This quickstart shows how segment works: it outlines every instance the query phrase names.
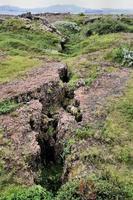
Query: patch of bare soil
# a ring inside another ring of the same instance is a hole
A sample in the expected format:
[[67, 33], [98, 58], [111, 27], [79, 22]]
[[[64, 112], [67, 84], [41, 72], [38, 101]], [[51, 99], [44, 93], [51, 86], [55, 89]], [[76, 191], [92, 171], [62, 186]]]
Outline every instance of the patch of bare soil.
[[43, 86], [45, 88], [49, 83], [49, 91], [50, 93], [51, 84], [54, 83], [55, 85], [59, 84], [60, 78], [62, 78], [67, 75], [66, 68], [66, 67], [64, 64], [56, 62], [51, 62], [53, 63], [46, 63], [40, 68], [33, 69], [33, 70], [29, 72], [21, 79], [13, 81], [8, 83], [0, 84], [0, 101], [2, 101], [8, 99], [15, 99], [19, 98], [18, 101], [20, 102], [24, 100], [20, 99], [27, 94], [29, 94], [30, 95], [26, 98], [29, 98], [29, 100], [33, 98], [37, 98], [38, 94], [40, 94], [40, 92]]
[[96, 114], [102, 107], [103, 109], [106, 104], [108, 99], [115, 96], [116, 97], [117, 97], [122, 94], [123, 89], [126, 84], [127, 79], [128, 81], [129, 74], [129, 70], [127, 69], [121, 69], [116, 72], [110, 73], [106, 73], [104, 74], [95, 81], [90, 88], [84, 87], [79, 88], [76, 92], [75, 90], [75, 97], [80, 103], [80, 107], [82, 111], [83, 115], [82, 118], [82, 122], [83, 124], [88, 123], [95, 122], [96, 118]]

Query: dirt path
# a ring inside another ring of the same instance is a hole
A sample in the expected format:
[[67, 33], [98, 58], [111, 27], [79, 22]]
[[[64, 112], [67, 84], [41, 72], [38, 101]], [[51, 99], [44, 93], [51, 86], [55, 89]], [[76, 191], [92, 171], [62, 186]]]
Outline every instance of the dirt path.
[[116, 72], [110, 73], [106, 73], [104, 74], [95, 81], [92, 86], [88, 89], [86, 87], [82, 87], [78, 89], [75, 93], [75, 98], [79, 100], [80, 102], [80, 107], [83, 113], [83, 119], [82, 124], [91, 123], [93, 123], [98, 120], [96, 114], [99, 110], [99, 109], [103, 109], [106, 105], [108, 99], [115, 96], [118, 97], [122, 92], [124, 88], [129, 77], [129, 70], [127, 69], [121, 69]]

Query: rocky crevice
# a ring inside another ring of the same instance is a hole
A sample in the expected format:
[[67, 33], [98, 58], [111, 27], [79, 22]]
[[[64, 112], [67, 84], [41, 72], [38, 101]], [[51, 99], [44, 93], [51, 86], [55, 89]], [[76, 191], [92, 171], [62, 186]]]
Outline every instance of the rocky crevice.
[[[45, 68], [37, 70], [37, 75], [31, 78], [29, 77], [30, 73], [33, 74], [36, 72], [31, 72], [27, 75], [27, 79], [21, 80], [20, 82], [16, 81], [14, 82], [1, 85], [1, 90], [0, 95], [4, 94], [3, 100], [8, 99], [13, 100], [22, 104], [20, 108], [13, 112], [6, 115], [0, 115], [0, 123], [2, 127], [4, 133], [4, 137], [11, 141], [10, 152], [6, 159], [3, 157], [8, 163], [8, 168], [7, 173], [15, 167], [16, 171], [13, 178], [15, 182], [23, 184], [32, 185], [35, 183], [40, 183], [38, 179], [38, 171], [45, 169], [51, 168], [53, 166], [56, 168], [59, 164], [63, 170], [63, 162], [62, 157], [63, 147], [63, 143], [66, 138], [70, 136], [71, 132], [71, 129], [77, 126], [77, 121], [81, 120], [81, 113], [79, 107], [79, 103], [74, 100], [74, 91], [70, 90], [67, 86], [67, 82], [69, 81], [69, 74], [66, 66], [60, 64], [58, 68], [57, 64], [53, 70], [54, 74], [54, 77], [50, 74], [52, 69], [50, 66], [45, 73]], [[62, 172], [60, 176], [59, 181], [61, 183], [63, 171]], [[7, 92], [4, 93], [6, 87]], [[12, 88], [12, 93], [7, 91], [11, 91]]]
[[[40, 168], [43, 174], [44, 169], [47, 170], [53, 167], [54, 165], [54, 168], [58, 168], [59, 165], [62, 170], [62, 171], [60, 175], [59, 180], [57, 180], [57, 189], [65, 180], [64, 172], [65, 168], [64, 169], [65, 164], [63, 159], [62, 156], [64, 149], [64, 143], [67, 138], [70, 138], [70, 136], [78, 125], [79, 124], [77, 123], [82, 121], [82, 114], [80, 108], [80, 103], [74, 97], [74, 91], [69, 89], [67, 86], [67, 82], [69, 81], [69, 75], [67, 70], [66, 68], [62, 70], [57, 71], [59, 72], [59, 76], [61, 80], [64, 84], [64, 98], [59, 107], [55, 108], [50, 106], [48, 110], [47, 111], [45, 102], [41, 101], [42, 107], [41, 119], [39, 131], [40, 129], [40, 131], [37, 137], [38, 144], [40, 148], [40, 159], [38, 163], [38, 171]], [[51, 186], [55, 183], [48, 179], [47, 182], [48, 186], [50, 183], [50, 189], [49, 187], [47, 188], [54, 191], [52, 192], [57, 192], [55, 191], [55, 187]], [[35, 181], [35, 182], [43, 185], [43, 179], [42, 177], [41, 182], [39, 182], [38, 177]], [[34, 122], [31, 120], [30, 124], [32, 129], [34, 130]], [[46, 184], [45, 187], [47, 187]]]
[[[79, 107], [79, 103], [73, 99], [69, 97], [69, 101], [70, 105], [68, 104], [65, 110], [61, 105], [61, 107], [54, 111], [49, 112], [51, 111], [44, 112], [43, 105], [42, 106], [42, 110], [40, 127], [39, 129], [40, 131], [38, 135], [37, 134], [37, 139], [40, 150], [40, 154], [39, 156], [40, 158], [39, 163], [37, 158], [38, 166], [38, 170], [42, 169], [41, 170], [43, 174], [44, 169], [47, 170], [53, 167], [57, 169], [59, 165], [61, 169], [62, 167], [62, 173], [61, 171], [60, 177], [56, 184], [60, 185], [65, 181], [64, 172], [64, 167], [65, 165], [64, 160], [62, 156], [64, 149], [64, 144], [66, 140], [70, 138], [73, 133], [72, 130], [74, 130], [78, 126], [78, 122], [82, 120], [82, 115]], [[48, 179], [47, 181], [48, 186], [50, 183], [51, 187], [47, 189], [54, 190], [55, 193], [56, 192], [52, 185], [55, 183]], [[41, 178], [41, 182], [38, 181], [38, 177], [37, 179], [36, 177], [35, 182], [43, 185], [43, 178]], [[31, 126], [34, 131], [34, 124], [32, 120], [31, 122]], [[47, 187], [46, 184], [45, 187]]]

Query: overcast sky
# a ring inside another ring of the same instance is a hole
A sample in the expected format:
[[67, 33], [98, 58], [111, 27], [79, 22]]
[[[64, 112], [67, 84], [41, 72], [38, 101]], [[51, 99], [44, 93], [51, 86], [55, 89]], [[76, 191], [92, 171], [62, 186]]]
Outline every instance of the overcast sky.
[[78, 5], [83, 7], [94, 8], [132, 8], [133, 10], [133, 0], [0, 0], [0, 5], [10, 5], [22, 7], [29, 8], [40, 7], [44, 7], [57, 4], [73, 4]]

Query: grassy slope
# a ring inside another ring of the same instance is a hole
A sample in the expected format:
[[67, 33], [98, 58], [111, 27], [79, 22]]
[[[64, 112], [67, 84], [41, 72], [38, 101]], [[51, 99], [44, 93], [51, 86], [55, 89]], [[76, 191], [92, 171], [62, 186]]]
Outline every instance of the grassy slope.
[[26, 57], [22, 56], [18, 56], [19, 55], [15, 56], [8, 56], [8, 57], [1, 61], [0, 66], [0, 83], [3, 83], [11, 80], [16, 77], [18, 77], [18, 76], [23, 74], [29, 69], [33, 67], [39, 66], [41, 63], [42, 62], [37, 59], [35, 59], [31, 57], [25, 56]]
[[0, 82], [2, 83], [10, 80], [22, 74], [30, 68], [35, 67], [41, 65], [42, 61], [37, 58], [42, 55], [47, 53], [48, 50], [49, 53], [53, 50], [57, 50], [57, 47], [59, 39], [57, 36], [51, 33], [45, 31], [41, 31], [38, 24], [35, 26], [36, 30], [29, 30], [25, 28], [26, 26], [25, 22], [22, 20], [16, 20], [10, 19], [0, 26], [0, 62]]
[[[125, 90], [124, 95], [117, 99], [111, 99], [105, 111], [102, 110], [102, 113], [99, 112], [99, 115], [105, 113], [107, 117], [104, 122], [97, 124], [94, 129], [92, 125], [78, 130], [76, 136], [79, 141], [83, 139], [90, 138], [96, 142], [92, 145], [87, 148], [83, 148], [82, 152], [80, 152], [78, 156], [82, 167], [82, 161], [86, 165], [94, 166], [92, 172], [88, 173], [87, 181], [92, 181], [96, 190], [91, 191], [97, 194], [97, 199], [128, 199], [133, 200], [133, 172], [132, 168], [133, 160], [133, 74]], [[75, 174], [77, 169], [75, 167], [75, 172], [73, 171]]]

